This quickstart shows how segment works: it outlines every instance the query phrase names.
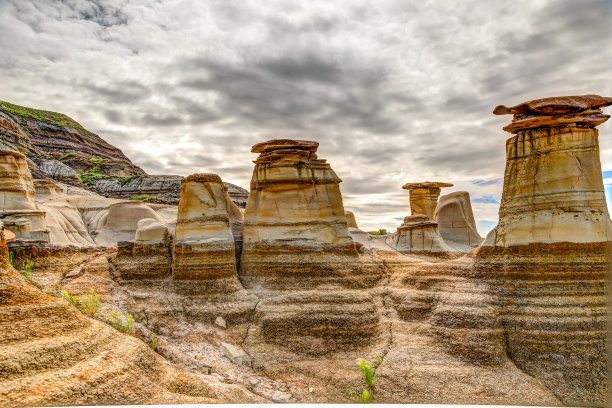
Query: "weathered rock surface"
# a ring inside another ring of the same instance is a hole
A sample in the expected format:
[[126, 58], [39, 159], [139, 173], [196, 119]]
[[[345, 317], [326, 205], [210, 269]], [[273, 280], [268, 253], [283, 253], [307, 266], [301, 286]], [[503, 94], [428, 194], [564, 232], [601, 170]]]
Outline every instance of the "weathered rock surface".
[[[610, 98], [589, 95], [582, 97], [545, 98], [507, 109], [497, 108], [497, 113], [514, 113], [512, 128], [505, 130], [517, 134], [506, 141], [506, 168], [504, 178], [504, 187], [499, 214], [499, 224], [488, 236], [484, 244], [488, 246], [509, 246], [533, 243], [576, 242], [600, 242], [612, 240], [612, 227], [605, 199], [599, 154], [598, 133], [593, 122], [583, 120], [580, 115], [599, 106], [606, 106], [612, 103]], [[540, 119], [544, 114], [548, 120], [535, 127], [526, 122], [524, 115]], [[597, 109], [595, 115], [601, 123], [610, 117]], [[569, 122], [564, 119], [565, 112], [571, 112], [572, 118]]]
[[438, 228], [441, 236], [446, 243], [461, 252], [467, 252], [472, 248], [481, 244], [484, 239], [478, 234], [471, 205], [469, 193], [464, 191], [458, 191], [440, 197], [439, 201], [434, 214], [434, 219], [438, 224]]
[[409, 254], [431, 256], [451, 256], [451, 254], [457, 255], [458, 250], [448, 245], [442, 238], [438, 230], [438, 224], [430, 219], [425, 215], [412, 215], [405, 218], [403, 224], [397, 228], [397, 231], [387, 239], [387, 243], [397, 251], [404, 254]]
[[421, 182], [417, 183], [407, 183], [401, 188], [408, 190], [410, 193], [410, 199], [411, 215], [426, 215], [430, 220], [434, 220], [434, 215], [441, 189], [445, 187], [452, 187], [454, 184], [437, 182]]
[[35, 202], [35, 190], [33, 180], [28, 168], [25, 157], [20, 153], [9, 150], [0, 150], [0, 221], [16, 235], [17, 239], [31, 243], [49, 243], [49, 230], [46, 226], [45, 219], [45, 212], [38, 207]]
[[47, 295], [30, 285], [9, 265], [6, 245], [0, 242], [0, 346], [0, 403], [4, 406], [22, 407], [39, 406], [142, 404], [241, 402], [263, 402], [241, 386], [220, 383], [215, 377], [177, 369], [163, 359], [139, 339], [120, 333], [109, 326], [84, 316], [73, 306], [64, 300]]

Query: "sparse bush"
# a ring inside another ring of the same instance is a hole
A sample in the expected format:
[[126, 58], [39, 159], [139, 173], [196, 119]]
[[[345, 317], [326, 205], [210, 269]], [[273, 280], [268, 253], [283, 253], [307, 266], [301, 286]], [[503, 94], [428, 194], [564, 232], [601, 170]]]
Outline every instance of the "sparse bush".
[[68, 158], [76, 156], [76, 153], [72, 151], [67, 153], [58, 159], [61, 161]]
[[91, 158], [90, 160], [92, 164], [97, 165], [102, 164], [104, 160], [105, 159]]
[[88, 170], [79, 174], [79, 178], [86, 186], [93, 187], [96, 181], [107, 177], [101, 173], [100, 167], [96, 166]]
[[113, 311], [107, 323], [113, 327], [120, 332], [128, 334], [134, 336], [135, 332], [134, 324], [134, 320], [131, 314], [124, 316], [120, 312]]
[[138, 196], [132, 197], [131, 200], [137, 201], [141, 201], [150, 202], [160, 200], [156, 197], [147, 195], [140, 195]]
[[79, 303], [79, 296], [69, 294], [67, 291], [63, 290], [61, 292], [61, 297], [76, 307], [78, 307]]
[[385, 229], [380, 229], [377, 231], [369, 231], [369, 234], [374, 235], [387, 235], [388, 233], [389, 232]]
[[30, 260], [28, 260], [24, 268], [21, 272], [23, 276], [27, 279], [31, 279], [33, 270], [34, 268], [34, 263]]
[[13, 251], [10, 251], [9, 254], [9, 262], [11, 266], [14, 266], [15, 260], [15, 255]]
[[98, 293], [92, 288], [89, 293], [86, 297], [83, 306], [83, 311], [87, 316], [95, 317], [100, 305], [100, 297]]
[[150, 348], [155, 352], [158, 346], [158, 341], [157, 334], [154, 332], [152, 332], [151, 339], [151, 343], [149, 344]]
[[[364, 359], [359, 359], [358, 365], [362, 373], [363, 378], [366, 384], [366, 387], [362, 388], [361, 391], [357, 391], [350, 389], [347, 390], [347, 394], [357, 403], [373, 403], [375, 399], [375, 386], [376, 380], [374, 368], [372, 364]], [[378, 364], [382, 363], [382, 359], [380, 357], [376, 357], [376, 361]]]
[[138, 175], [131, 175], [124, 177], [120, 179], [120, 182], [121, 186], [124, 186], [131, 182], [132, 179], [139, 177]]

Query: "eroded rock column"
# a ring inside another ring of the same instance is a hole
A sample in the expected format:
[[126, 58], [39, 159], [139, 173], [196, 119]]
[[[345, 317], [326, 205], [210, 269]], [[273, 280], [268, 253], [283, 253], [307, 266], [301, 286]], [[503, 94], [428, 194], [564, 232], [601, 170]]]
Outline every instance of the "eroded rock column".
[[220, 177], [214, 174], [195, 174], [183, 179], [181, 186], [181, 196], [178, 209], [178, 216], [174, 242], [172, 274], [175, 279], [211, 280], [235, 277], [237, 273], [234, 240], [231, 232], [229, 214], [233, 210], [229, 207], [234, 205], [228, 196], [227, 189], [223, 184]]
[[604, 194], [598, 146], [598, 132], [595, 127], [609, 118], [599, 108], [612, 104], [612, 99], [593, 95], [535, 99], [509, 108], [500, 105], [493, 112], [497, 114], [514, 114], [512, 123], [503, 129], [516, 135], [506, 141], [507, 159], [499, 223], [476, 253], [475, 270], [497, 284], [503, 305], [501, 318], [505, 333], [507, 354], [520, 369], [541, 381], [567, 406], [604, 406], [607, 391], [606, 318], [606, 282], [612, 235], [612, 229]]
[[481, 244], [483, 240], [480, 236], [477, 231], [469, 194], [467, 191], [458, 191], [440, 197], [439, 202], [435, 210], [434, 219], [438, 224], [440, 234], [446, 243], [463, 252], [467, 252], [472, 248]]
[[49, 243], [49, 232], [45, 224], [45, 213], [39, 209], [35, 202], [35, 190], [33, 180], [24, 155], [13, 150], [0, 150], [0, 220], [4, 223], [5, 227], [14, 233], [17, 239], [23, 242], [38, 243]]
[[401, 188], [408, 190], [410, 193], [410, 199], [411, 215], [426, 215], [430, 220], [434, 220], [434, 215], [438, 200], [441, 192], [441, 188], [454, 186], [452, 185], [454, 184], [437, 182], [425, 182], [421, 183], [407, 183]]
[[[326, 161], [316, 157], [318, 142], [281, 139], [253, 145], [252, 152], [260, 154], [256, 161], [251, 184], [251, 191], [246, 207], [243, 238], [242, 276], [253, 285], [283, 283], [295, 278], [320, 276], [333, 274], [334, 262], [330, 257], [342, 257], [341, 261], [348, 262], [356, 260], [357, 254], [354, 243], [349, 234], [339, 185], [341, 181]], [[336, 264], [341, 258], [335, 258]]]

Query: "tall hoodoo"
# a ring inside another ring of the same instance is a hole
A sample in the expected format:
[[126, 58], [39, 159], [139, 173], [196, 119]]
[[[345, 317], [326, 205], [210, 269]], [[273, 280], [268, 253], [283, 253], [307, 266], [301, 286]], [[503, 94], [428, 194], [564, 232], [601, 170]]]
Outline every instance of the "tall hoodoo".
[[514, 114], [512, 122], [503, 129], [514, 134], [506, 143], [506, 165], [503, 194], [499, 214], [499, 225], [487, 238], [484, 245], [507, 246], [533, 243], [572, 242], [599, 242], [612, 240], [612, 228], [605, 199], [599, 154], [597, 125], [606, 121], [611, 116], [603, 114], [600, 108], [612, 104], [612, 99], [593, 95], [544, 98], [523, 103], [510, 108], [499, 106], [493, 110], [495, 114]]
[[193, 174], [183, 179], [182, 183], [174, 245], [174, 251], [172, 272], [175, 279], [184, 279], [209, 280], [235, 277], [237, 272], [234, 242], [230, 227], [229, 213], [233, 204], [228, 195], [227, 190], [218, 174]]
[[586, 95], [539, 99], [508, 108], [500, 105], [493, 112], [497, 114], [515, 114], [512, 123], [503, 129], [516, 135], [506, 141], [507, 158], [502, 199], [499, 214], [499, 223], [476, 252], [474, 268], [497, 284], [503, 305], [501, 316], [508, 355], [519, 368], [541, 381], [566, 405], [585, 406], [605, 406], [607, 379], [606, 332], [606, 284], [612, 227], [605, 200], [598, 147], [598, 133], [595, 126], [610, 118], [598, 108], [612, 104], [612, 98]]
[[253, 287], [266, 286], [266, 282], [273, 286], [278, 284], [278, 278], [282, 278], [284, 284], [290, 285], [292, 281], [323, 275], [330, 276], [339, 275], [331, 265], [340, 262], [354, 262], [357, 257], [355, 246], [349, 233], [339, 185], [341, 181], [325, 160], [318, 159], [316, 153], [319, 143], [310, 141], [279, 139], [253, 145], [252, 152], [261, 154], [257, 158], [250, 186], [251, 190], [245, 212], [242, 260], [242, 281]]
[[441, 188], [454, 186], [452, 185], [454, 184], [438, 182], [421, 182], [417, 183], [407, 183], [401, 188], [408, 190], [410, 193], [410, 199], [411, 215], [426, 215], [430, 220], [434, 220], [434, 215], [437, 204], [438, 198], [440, 196]]
[[20, 239], [24, 242], [49, 243], [49, 232], [45, 224], [45, 212], [40, 210], [35, 202], [35, 192], [34, 183], [24, 155], [13, 150], [0, 150], [0, 221]]

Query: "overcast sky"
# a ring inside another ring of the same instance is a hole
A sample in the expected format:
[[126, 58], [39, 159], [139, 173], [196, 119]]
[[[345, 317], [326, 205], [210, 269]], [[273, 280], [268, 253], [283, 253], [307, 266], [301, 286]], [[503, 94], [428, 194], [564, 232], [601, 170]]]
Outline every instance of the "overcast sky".
[[[505, 162], [505, 140], [511, 135], [501, 130], [512, 117], [491, 114], [497, 104], [512, 105], [540, 97], [594, 93], [612, 97], [612, 0], [413, 1], [403, 0], [352, 1], [112, 0], [8, 0], [0, 0], [0, 100], [67, 114], [120, 149], [138, 165], [151, 174], [217, 173], [226, 181], [248, 187], [256, 154], [249, 153], [252, 144], [274, 138], [296, 138], [320, 141], [319, 157], [327, 159], [340, 177], [345, 208], [353, 210], [362, 229], [395, 228], [409, 212], [408, 193], [400, 188], [405, 182], [444, 181], [456, 184], [443, 192], [469, 190], [479, 230], [483, 235], [496, 224]], [[600, 126], [601, 158], [608, 194], [612, 185], [612, 123]]]

